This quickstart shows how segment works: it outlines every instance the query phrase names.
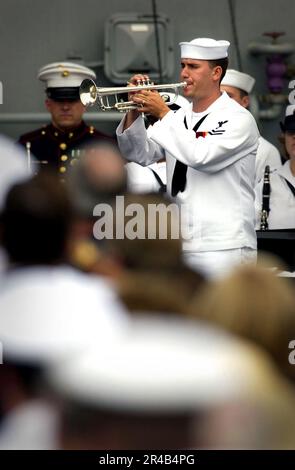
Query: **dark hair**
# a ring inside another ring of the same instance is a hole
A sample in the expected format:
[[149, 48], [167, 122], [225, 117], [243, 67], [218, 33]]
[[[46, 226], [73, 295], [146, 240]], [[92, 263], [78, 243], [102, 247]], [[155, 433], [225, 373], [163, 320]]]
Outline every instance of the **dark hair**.
[[240, 97], [241, 99], [247, 96], [249, 96], [249, 92], [248, 94], [246, 91], [239, 88], [238, 88], [240, 95]]
[[[40, 363], [31, 364], [29, 361], [27, 363], [22, 360], [15, 359], [10, 358], [9, 355], [6, 357], [4, 352], [4, 360], [1, 366], [3, 373], [4, 381], [6, 375], [11, 373], [13, 371], [17, 377], [20, 384], [27, 397], [33, 397], [38, 396], [43, 378], [43, 368], [44, 366]], [[3, 385], [5, 389], [5, 382]]]
[[222, 72], [220, 80], [220, 84], [225, 75], [228, 65], [228, 57], [225, 57], [225, 58], [214, 60], [208, 60], [209, 65], [212, 69], [215, 67], [219, 66], [222, 68]]
[[117, 146], [110, 141], [104, 140], [85, 147], [85, 152], [82, 159], [78, 161], [76, 165], [71, 168], [66, 181], [66, 185], [72, 202], [75, 215], [92, 221], [93, 215], [93, 208], [99, 203], [109, 203], [113, 201], [117, 195], [123, 195], [127, 190], [127, 176], [124, 164], [124, 159]]
[[65, 250], [71, 219], [71, 206], [65, 188], [55, 175], [44, 171], [27, 181], [15, 185], [8, 193], [1, 218], [2, 230], [2, 243], [7, 252], [11, 262], [28, 265], [33, 264], [51, 264], [62, 261], [65, 255]]

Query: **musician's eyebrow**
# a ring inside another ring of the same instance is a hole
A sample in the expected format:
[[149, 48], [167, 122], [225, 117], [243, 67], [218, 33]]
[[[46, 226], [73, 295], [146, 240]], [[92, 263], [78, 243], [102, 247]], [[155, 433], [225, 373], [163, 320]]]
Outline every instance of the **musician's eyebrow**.
[[186, 65], [187, 66], [191, 68], [196, 68], [200, 67], [200, 64], [196, 62], [189, 62], [191, 61], [185, 62], [181, 61], [181, 66], [183, 69]]

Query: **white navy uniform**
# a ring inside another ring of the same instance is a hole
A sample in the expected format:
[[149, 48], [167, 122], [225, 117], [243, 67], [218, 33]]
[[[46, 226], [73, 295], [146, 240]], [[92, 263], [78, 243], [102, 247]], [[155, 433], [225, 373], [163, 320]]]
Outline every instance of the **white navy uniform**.
[[[295, 197], [288, 185], [286, 180], [295, 188], [295, 177], [292, 173], [290, 167], [290, 161], [288, 160], [278, 169], [270, 173], [270, 210], [268, 218], [268, 229], [280, 229], [295, 228]], [[262, 202], [263, 180], [261, 180], [256, 187], [256, 226], [259, 230], [261, 216]]]
[[257, 153], [256, 157], [255, 180], [255, 185], [262, 179], [263, 179], [265, 167], [268, 165], [271, 171], [280, 168], [282, 164], [280, 154], [277, 148], [272, 144], [260, 135], [259, 139]]
[[[134, 162], [127, 163], [125, 167], [127, 172], [127, 180], [128, 190], [132, 193], [157, 193], [161, 191], [164, 185], [166, 187], [166, 162], [165, 161], [161, 162], [156, 162], [148, 166], [141, 166]], [[160, 183], [156, 178], [154, 172], [157, 174], [163, 186], [161, 187]]]
[[[149, 193], [166, 192], [167, 177], [166, 166], [166, 161], [159, 161], [147, 166], [143, 166], [134, 162], [130, 162], [126, 164], [128, 190], [132, 193], [142, 193], [140, 194]], [[190, 105], [189, 101], [181, 95], [176, 95], [172, 93], [164, 93], [168, 95], [172, 104], [168, 106], [174, 111], [180, 108], [187, 109]], [[147, 129], [147, 136], [149, 133], [149, 126]]]
[[[255, 162], [259, 134], [255, 120], [249, 112], [233, 100], [224, 92], [204, 113], [193, 113], [191, 104], [188, 110], [179, 109], [176, 113], [168, 112], [163, 119], [154, 124], [147, 135], [143, 120], [140, 116], [129, 128], [123, 131], [123, 121], [117, 127], [117, 136], [120, 149], [124, 156], [143, 165], [148, 165], [166, 156], [167, 166], [167, 190], [170, 195], [174, 168], [177, 160], [187, 165], [187, 184], [185, 190], [177, 196], [178, 202], [187, 206], [190, 214], [190, 228], [191, 238], [183, 243], [184, 250], [189, 253], [206, 252], [244, 248], [256, 249], [254, 197]], [[204, 115], [208, 115], [195, 133], [192, 128]], [[184, 126], [184, 116], [186, 118], [188, 129]]]

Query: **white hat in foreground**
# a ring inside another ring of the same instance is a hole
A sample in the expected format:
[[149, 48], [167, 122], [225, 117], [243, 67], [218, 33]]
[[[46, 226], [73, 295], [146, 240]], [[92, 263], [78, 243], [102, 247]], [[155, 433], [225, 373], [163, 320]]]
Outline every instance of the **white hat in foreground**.
[[228, 57], [228, 49], [230, 42], [223, 40], [216, 40], [209, 38], [197, 38], [189, 42], [182, 42], [179, 44], [181, 49], [181, 58], [188, 58], [200, 60], [215, 60], [223, 58]]
[[214, 330], [178, 320], [174, 322], [166, 318], [160, 321], [150, 317], [145, 319], [137, 319], [127, 335], [103, 353], [99, 350], [89, 349], [77, 357], [59, 364], [49, 372], [48, 378], [55, 391], [66, 399], [71, 399], [78, 403], [96, 408], [129, 412], [165, 412], [170, 413], [191, 412], [201, 407], [217, 405], [248, 394], [249, 390], [260, 376], [257, 372], [256, 356], [245, 346]]
[[248, 74], [232, 69], [228, 69], [221, 83], [221, 85], [229, 86], [233, 87], [238, 88], [249, 94], [250, 93], [251, 93], [255, 83], [255, 79], [251, 76]]
[[118, 301], [116, 296], [108, 282], [79, 272], [74, 269], [60, 266], [47, 267], [43, 266], [23, 268], [10, 273], [2, 280], [0, 294], [0, 337], [3, 349], [4, 358], [20, 363], [36, 363], [45, 364], [63, 357], [70, 357], [81, 350], [93, 343], [99, 344], [99, 348], [105, 349], [118, 336], [128, 323], [127, 313]]

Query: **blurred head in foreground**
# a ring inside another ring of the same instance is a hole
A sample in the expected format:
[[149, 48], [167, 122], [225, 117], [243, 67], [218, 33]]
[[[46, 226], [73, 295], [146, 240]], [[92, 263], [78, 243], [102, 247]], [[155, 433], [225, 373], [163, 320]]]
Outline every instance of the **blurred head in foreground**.
[[[274, 264], [270, 259], [265, 259], [263, 266], [245, 265], [238, 268], [228, 277], [206, 286], [204, 290], [191, 305], [190, 312], [193, 317], [205, 320], [253, 342], [266, 350], [279, 367], [280, 371], [286, 374], [290, 378], [295, 379], [294, 367], [289, 362], [289, 344], [295, 337], [295, 295], [293, 286], [288, 279], [279, 277], [268, 267]], [[274, 265], [279, 265], [280, 261], [276, 261]]]
[[71, 223], [72, 208], [65, 189], [54, 174], [43, 172], [26, 181], [18, 183], [11, 188], [7, 195], [4, 205], [1, 218], [2, 226], [2, 243], [12, 264], [25, 265], [58, 263], [65, 260], [67, 245]]

